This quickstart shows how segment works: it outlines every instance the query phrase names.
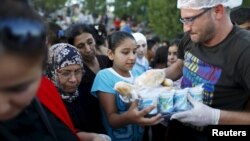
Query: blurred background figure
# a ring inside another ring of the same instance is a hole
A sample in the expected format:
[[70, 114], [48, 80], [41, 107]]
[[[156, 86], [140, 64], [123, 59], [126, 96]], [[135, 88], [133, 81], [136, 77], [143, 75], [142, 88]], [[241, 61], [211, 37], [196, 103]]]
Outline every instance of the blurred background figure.
[[[47, 32], [46, 43], [48, 47], [50, 47], [54, 44], [59, 43], [60, 41], [58, 37], [58, 33], [61, 31], [63, 31], [61, 27], [57, 24], [52, 22], [48, 22], [47, 25]], [[60, 34], [62, 34], [61, 32]]]
[[161, 47], [157, 49], [153, 60], [151, 64], [151, 67], [155, 69], [160, 69], [168, 67], [168, 48], [166, 47]]
[[107, 33], [106, 28], [104, 24], [95, 24], [91, 25], [94, 30], [95, 31], [93, 35], [95, 39], [96, 43], [96, 54], [99, 55], [103, 55], [107, 56], [108, 45], [107, 40]]
[[129, 16], [125, 15], [121, 18], [120, 25], [120, 31], [123, 31], [128, 33], [132, 33], [131, 25], [130, 24], [130, 20], [131, 20]]
[[230, 15], [232, 22], [238, 25], [240, 26], [238, 27], [248, 30], [250, 30], [250, 9], [249, 7], [245, 8], [241, 7], [242, 8], [239, 8], [235, 10], [232, 11]]
[[133, 74], [135, 74], [137, 76], [141, 75], [141, 74], [149, 69], [149, 63], [146, 57], [145, 58], [147, 51], [147, 42], [146, 37], [141, 33], [137, 32], [132, 34], [136, 41], [137, 46], [135, 51], [136, 53], [136, 62], [132, 69]]
[[113, 21], [114, 29], [117, 31], [121, 30], [120, 29], [120, 25], [121, 21], [119, 17], [115, 17]]
[[158, 48], [158, 44], [155, 40], [151, 39], [148, 39], [147, 42], [148, 47], [147, 50], [147, 56], [146, 56], [149, 62], [149, 64], [151, 64], [154, 58], [156, 51]]

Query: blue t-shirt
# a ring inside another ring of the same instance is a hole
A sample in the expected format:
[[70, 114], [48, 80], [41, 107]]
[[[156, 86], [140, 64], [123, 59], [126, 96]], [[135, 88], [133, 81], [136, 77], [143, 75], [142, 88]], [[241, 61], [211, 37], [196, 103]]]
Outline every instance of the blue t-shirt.
[[[120, 75], [111, 68], [100, 70], [97, 74], [92, 87], [91, 94], [97, 97], [97, 92], [100, 91], [111, 94], [115, 95], [116, 105], [118, 112], [122, 114], [123, 113], [128, 110], [129, 106], [128, 104], [123, 102], [120, 98], [118, 92], [114, 90], [114, 86], [116, 82], [122, 81], [130, 83], [132, 83], [134, 79], [132, 73], [130, 73], [132, 77], [127, 78]], [[135, 124], [130, 124], [123, 127], [114, 129], [110, 127], [109, 123], [106, 116], [105, 115], [103, 110], [102, 112], [104, 125], [106, 129], [108, 134], [112, 139], [112, 141], [141, 141], [142, 139], [144, 129], [140, 126]]]

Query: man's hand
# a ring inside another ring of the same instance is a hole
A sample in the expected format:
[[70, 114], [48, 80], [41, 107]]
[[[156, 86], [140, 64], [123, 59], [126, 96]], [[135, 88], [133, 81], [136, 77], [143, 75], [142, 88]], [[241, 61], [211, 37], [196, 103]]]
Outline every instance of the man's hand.
[[208, 106], [204, 104], [194, 100], [190, 95], [188, 95], [188, 99], [193, 106], [194, 107], [190, 110], [182, 112], [177, 113], [172, 115], [171, 118], [171, 119], [175, 119], [181, 121], [179, 122], [188, 123], [197, 126], [215, 125], [217, 125], [219, 121], [220, 115], [220, 111], [219, 109], [215, 109]]

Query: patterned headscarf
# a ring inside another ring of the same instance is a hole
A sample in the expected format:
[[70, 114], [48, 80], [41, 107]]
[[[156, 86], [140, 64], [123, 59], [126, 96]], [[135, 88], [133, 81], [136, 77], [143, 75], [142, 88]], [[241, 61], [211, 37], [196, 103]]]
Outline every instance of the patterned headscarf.
[[65, 100], [69, 102], [72, 102], [78, 95], [78, 91], [72, 94], [66, 94], [60, 84], [58, 79], [57, 70], [68, 66], [71, 65], [77, 64], [81, 66], [82, 69], [83, 67], [83, 61], [78, 49], [71, 45], [66, 43], [58, 43], [49, 48], [48, 64], [48, 68], [47, 72], [48, 76], [53, 82], [58, 89], [61, 95], [63, 100]]

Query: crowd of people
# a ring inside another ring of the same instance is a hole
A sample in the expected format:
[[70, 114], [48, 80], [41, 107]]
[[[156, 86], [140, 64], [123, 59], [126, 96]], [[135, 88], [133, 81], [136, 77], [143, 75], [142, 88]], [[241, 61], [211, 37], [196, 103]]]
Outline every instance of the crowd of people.
[[[77, 23], [70, 25], [66, 28], [54, 23], [48, 23], [26, 1], [14, 0], [2, 0], [0, 7], [0, 66], [4, 66], [0, 70], [0, 140], [7, 141], [52, 140], [57, 141], [79, 140], [84, 141], [176, 141], [185, 139], [195, 141], [207, 141], [209, 136], [205, 133], [209, 125], [250, 125], [250, 61], [250, 34], [249, 30], [250, 8], [239, 8], [231, 12], [231, 10], [240, 6], [243, 0], [177, 0], [177, 8], [179, 9], [184, 31], [181, 36], [162, 45], [157, 37], [151, 38], [130, 26], [125, 19], [116, 25], [114, 33], [108, 33], [104, 24]], [[138, 100], [134, 101], [129, 104], [123, 101], [114, 87], [117, 82], [122, 81], [133, 84], [134, 80], [149, 69], [163, 69], [167, 77], [171, 79], [181, 88], [194, 87], [203, 83], [203, 102], [198, 102], [188, 95], [188, 100], [192, 107], [190, 110], [174, 113], [168, 121], [159, 113], [151, 117], [146, 116], [157, 106], [153, 105], [142, 109], [138, 109]], [[163, 123], [168, 122], [167, 126]]]

